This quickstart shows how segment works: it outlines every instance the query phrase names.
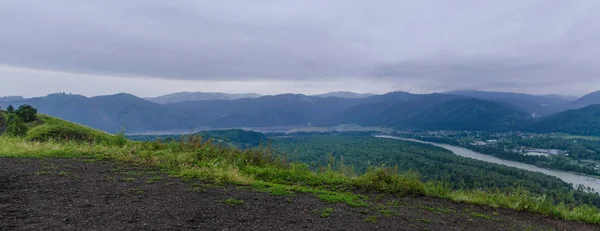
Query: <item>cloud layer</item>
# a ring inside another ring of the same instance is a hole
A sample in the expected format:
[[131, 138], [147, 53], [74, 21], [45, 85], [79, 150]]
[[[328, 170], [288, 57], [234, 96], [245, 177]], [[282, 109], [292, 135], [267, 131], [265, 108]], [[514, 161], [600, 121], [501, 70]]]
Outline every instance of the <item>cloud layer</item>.
[[[560, 90], [569, 94], [583, 94], [600, 86], [600, 2], [594, 0], [584, 1], [543, 0], [521, 1], [402, 1], [316, 0], [294, 1], [272, 0], [247, 1], [84, 0], [7, 0], [0, 3], [0, 65], [10, 69], [11, 79], [26, 75], [33, 79], [45, 77], [14, 71], [21, 69], [34, 69], [85, 75], [108, 76], [110, 80], [152, 78], [187, 83], [191, 81], [207, 83], [225, 82], [286, 83], [288, 88], [281, 91], [292, 91], [295, 83], [320, 86], [319, 91], [343, 87], [340, 83], [384, 83], [399, 90], [430, 91], [465, 89], [511, 90], [538, 93]], [[372, 84], [364, 89], [375, 89], [378, 84]], [[337, 83], [327, 87], [318, 83]]]

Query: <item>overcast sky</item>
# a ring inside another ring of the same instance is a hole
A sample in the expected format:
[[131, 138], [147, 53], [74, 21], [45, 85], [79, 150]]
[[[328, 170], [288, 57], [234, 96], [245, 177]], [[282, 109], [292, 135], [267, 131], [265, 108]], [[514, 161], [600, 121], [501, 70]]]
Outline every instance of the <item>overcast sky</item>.
[[152, 96], [181, 91], [253, 92], [267, 94], [290, 92], [310, 94], [342, 90], [377, 93], [402, 90], [417, 93], [437, 92], [459, 89], [470, 89], [523, 92], [537, 94], [557, 94], [580, 95], [600, 89], [600, 1], [555, 0], [469, 1], [329, 0], [241, 0], [237, 1], [223, 0], [1, 0], [0, 5], [0, 95], [38, 96], [54, 92], [71, 92], [90, 96], [126, 92], [142, 96]]

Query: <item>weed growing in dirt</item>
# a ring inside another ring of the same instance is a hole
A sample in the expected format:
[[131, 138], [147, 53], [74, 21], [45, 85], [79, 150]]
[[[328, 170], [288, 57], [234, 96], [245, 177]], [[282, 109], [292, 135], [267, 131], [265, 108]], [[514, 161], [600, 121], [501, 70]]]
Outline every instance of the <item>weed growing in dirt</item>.
[[377, 223], [378, 221], [378, 217], [374, 215], [370, 216], [369, 216], [364, 219], [365, 222], [373, 223]]
[[470, 215], [473, 217], [480, 218], [488, 220], [494, 220], [494, 218], [488, 215], [483, 214], [475, 212], [472, 212]]
[[35, 175], [51, 175], [66, 176], [70, 176], [72, 173], [64, 171], [59, 171], [61, 172], [55, 171], [39, 171], [35, 173], [37, 174]]
[[132, 182], [136, 180], [136, 178], [131, 177], [128, 177], [124, 178], [119, 179], [124, 182]]
[[240, 205], [244, 204], [245, 202], [244, 200], [232, 198], [229, 198], [225, 200], [224, 201], [225, 204], [233, 206]]
[[320, 217], [323, 218], [327, 218], [331, 216], [333, 214], [334, 210], [333, 208], [324, 208], [321, 210]]
[[421, 208], [423, 208], [431, 212], [436, 213], [441, 213], [448, 214], [455, 213], [455, 211], [451, 209], [439, 207], [427, 207], [425, 206]]
[[151, 177], [146, 180], [146, 183], [150, 184], [161, 180], [164, 178], [160, 176], [153, 176], [155, 177]]
[[143, 189], [137, 188], [131, 188], [127, 190], [129, 193], [134, 194], [140, 195], [144, 193]]

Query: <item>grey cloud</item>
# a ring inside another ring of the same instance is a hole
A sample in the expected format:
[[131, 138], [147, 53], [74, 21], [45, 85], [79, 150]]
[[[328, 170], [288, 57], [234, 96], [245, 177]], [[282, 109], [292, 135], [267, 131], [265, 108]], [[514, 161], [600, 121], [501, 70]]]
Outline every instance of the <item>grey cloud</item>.
[[452, 88], [499, 88], [515, 86], [529, 87], [536, 84], [552, 86], [565, 81], [591, 81], [598, 78], [600, 49], [600, 1], [551, 1], [543, 0], [521, 1], [383, 1], [335, 0], [277, 1], [271, 0], [249, 1], [195, 1], [191, 0], [169, 1], [147, 0], [7, 0], [0, 3], [0, 64], [12, 66], [68, 72], [123, 76], [141, 76], [157, 78], [195, 80], [332, 80], [350, 77], [381, 79], [402, 82], [414, 82], [421, 87], [433, 89]]

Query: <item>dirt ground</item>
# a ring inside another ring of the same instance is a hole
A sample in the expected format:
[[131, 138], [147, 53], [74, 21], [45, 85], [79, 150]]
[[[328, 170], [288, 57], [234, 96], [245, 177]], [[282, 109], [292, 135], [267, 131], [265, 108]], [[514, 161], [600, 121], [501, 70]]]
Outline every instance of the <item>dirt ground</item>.
[[355, 208], [340, 204], [329, 204], [310, 194], [296, 194], [292, 196], [278, 196], [256, 191], [249, 187], [239, 186], [219, 186], [174, 178], [158, 171], [104, 161], [64, 159], [32, 159], [0, 158], [0, 230], [218, 230], [490, 230], [600, 230], [600, 226], [574, 222], [563, 221], [524, 212], [463, 204], [425, 197], [408, 197], [396, 198], [373, 195], [372, 206]]

